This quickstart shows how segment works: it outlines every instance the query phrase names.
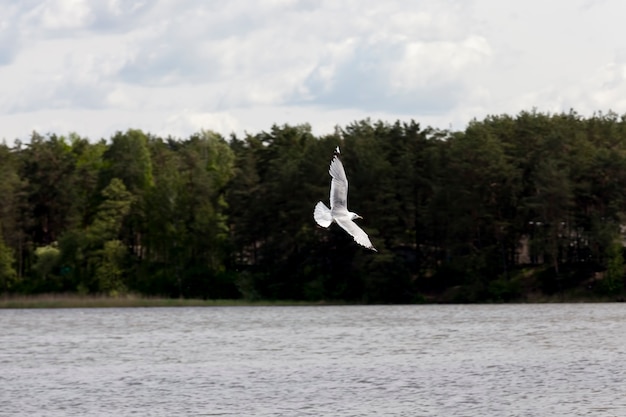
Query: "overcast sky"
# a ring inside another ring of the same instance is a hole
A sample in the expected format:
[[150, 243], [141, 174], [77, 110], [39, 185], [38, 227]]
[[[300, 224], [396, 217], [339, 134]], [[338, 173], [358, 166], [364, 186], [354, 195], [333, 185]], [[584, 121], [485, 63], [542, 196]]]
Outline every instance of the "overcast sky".
[[488, 114], [514, 113], [535, 108], [544, 112], [577, 111], [586, 117], [596, 111], [626, 113], [626, 0], [356, 0], [352, 1], [274, 0], [269, 1], [152, 0], [0, 0], [0, 139], [28, 138], [31, 132], [66, 134], [72, 131], [92, 139], [108, 138], [116, 131], [136, 127], [155, 134], [182, 137], [206, 128], [226, 135], [261, 132], [276, 124], [310, 123], [315, 134], [331, 133], [335, 127], [368, 117], [390, 122], [415, 120], [425, 126], [461, 129], [473, 118], [481, 119]]

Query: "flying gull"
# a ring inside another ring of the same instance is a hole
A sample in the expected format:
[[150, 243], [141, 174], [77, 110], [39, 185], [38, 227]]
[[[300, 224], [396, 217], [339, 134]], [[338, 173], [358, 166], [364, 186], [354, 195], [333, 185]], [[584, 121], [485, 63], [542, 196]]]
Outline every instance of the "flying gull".
[[330, 209], [321, 201], [316, 204], [314, 211], [314, 220], [321, 226], [327, 228], [334, 221], [348, 233], [352, 236], [357, 243], [371, 250], [377, 251], [373, 246], [368, 236], [353, 220], [363, 218], [356, 213], [348, 211], [347, 206], [347, 201], [348, 183], [344, 168], [339, 158], [340, 151], [337, 147], [330, 165], [329, 172], [332, 178], [330, 192]]

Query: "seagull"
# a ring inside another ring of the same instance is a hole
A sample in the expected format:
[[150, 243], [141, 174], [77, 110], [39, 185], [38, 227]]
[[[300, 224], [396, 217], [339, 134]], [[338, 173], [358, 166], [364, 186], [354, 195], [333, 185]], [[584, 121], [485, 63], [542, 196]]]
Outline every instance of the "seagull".
[[330, 192], [330, 209], [321, 201], [316, 204], [314, 211], [314, 218], [317, 224], [327, 229], [333, 221], [335, 222], [354, 238], [357, 243], [373, 251], [377, 251], [373, 246], [368, 236], [353, 220], [362, 218], [361, 216], [353, 212], [348, 211], [347, 206], [348, 181], [345, 172], [344, 168], [339, 158], [340, 151], [338, 145], [330, 165], [329, 172], [332, 178]]

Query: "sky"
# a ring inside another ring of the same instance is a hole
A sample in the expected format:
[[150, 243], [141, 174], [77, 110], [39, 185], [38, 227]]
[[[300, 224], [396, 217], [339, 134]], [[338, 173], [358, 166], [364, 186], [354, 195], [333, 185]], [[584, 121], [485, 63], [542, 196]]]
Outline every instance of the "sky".
[[33, 132], [63, 135], [74, 132], [94, 140], [111, 137], [115, 132], [135, 128], [157, 135], [184, 138], [205, 128], [227, 136], [266, 131], [273, 125], [310, 123], [314, 134], [322, 135], [366, 118], [388, 122], [415, 120], [423, 126], [461, 130], [474, 118], [534, 110], [551, 113], [574, 110], [585, 117], [599, 111], [626, 114], [626, 2], [618, 0], [318, 0], [48, 0], [0, 0], [0, 140], [27, 140]]

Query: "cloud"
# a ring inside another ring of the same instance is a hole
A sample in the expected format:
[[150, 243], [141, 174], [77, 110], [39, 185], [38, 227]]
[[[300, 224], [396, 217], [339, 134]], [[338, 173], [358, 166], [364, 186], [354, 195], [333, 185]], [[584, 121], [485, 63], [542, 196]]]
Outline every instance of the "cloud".
[[367, 0], [355, 1], [269, 0], [251, 3], [243, 0], [220, 1], [182, 0], [55, 0], [0, 3], [0, 112], [4, 135], [30, 131], [31, 126], [77, 126], [102, 137], [112, 128], [143, 127], [180, 134], [201, 127], [223, 129], [222, 133], [268, 128], [274, 123], [311, 123], [315, 132], [316, 126], [332, 127], [358, 118], [415, 119], [421, 122], [462, 128], [463, 121], [493, 113], [516, 113], [525, 109], [594, 111], [609, 108], [621, 112], [626, 108], [625, 51], [621, 41], [626, 33], [620, 20], [626, 5], [615, 0], [539, 1], [509, 3], [492, 0]]
[[210, 130], [223, 133], [225, 135], [229, 132], [237, 132], [240, 128], [239, 121], [229, 113], [193, 112], [185, 110], [167, 117], [163, 124], [155, 129], [159, 132], [165, 135], [170, 134], [176, 136], [183, 137], [191, 132], [198, 132], [210, 126]]
[[45, 31], [58, 31], [73, 30], [83, 28], [93, 19], [87, 1], [83, 0], [58, 0], [52, 1], [42, 2], [35, 6], [28, 12], [27, 17], [35, 27]]
[[[357, 107], [369, 110], [412, 111], [434, 105], [430, 111], [448, 110], [465, 87], [455, 74], [480, 60], [476, 45], [481, 43], [467, 31], [468, 26], [458, 15], [460, 1], [421, 2], [428, 11], [407, 10], [407, 3], [401, 1], [337, 4], [306, 1], [267, 1], [253, 8], [245, 1], [215, 2], [208, 3], [195, 1], [168, 2], [55, 0], [23, 7], [19, 18], [28, 29], [33, 44], [28, 50], [54, 49], [46, 64], [51, 66], [47, 75], [40, 74], [23, 89], [9, 110], [13, 112], [62, 107], [95, 108], [118, 103], [123, 95], [125, 105], [140, 101], [122, 93], [123, 85], [134, 92], [195, 85], [199, 91], [210, 91], [212, 98], [193, 98], [189, 105], [203, 106], [198, 111], [226, 111], [233, 108], [264, 105], [311, 104], [332, 108]], [[22, 61], [35, 62], [32, 53]]]
[[599, 68], [588, 80], [581, 85], [571, 86], [563, 100], [566, 102], [573, 103], [572, 107], [579, 111], [590, 113], [600, 110], [605, 110], [624, 111], [626, 108], [626, 62], [619, 58]]
[[16, 5], [11, 3], [0, 3], [0, 66], [9, 64], [13, 61], [21, 46], [21, 36], [16, 24], [16, 16], [18, 12], [18, 9]]
[[[487, 49], [486, 40], [471, 36], [460, 16], [452, 15], [459, 10], [458, 2], [424, 2], [433, 9], [430, 13], [407, 11], [405, 2], [368, 3], [353, 3], [340, 7], [316, 2], [290, 1], [265, 2], [251, 12], [247, 2], [230, 1], [218, 8], [196, 2], [191, 8], [188, 3], [172, 17], [149, 23], [132, 39], [127, 60], [118, 75], [122, 82], [152, 86], [162, 86], [189, 83], [219, 83], [217, 101], [221, 110], [240, 106], [298, 104], [308, 103], [333, 107], [363, 105], [369, 109], [394, 108], [406, 110], [422, 108], [429, 97], [435, 97], [441, 108], [449, 108], [457, 93], [447, 91], [462, 89], [462, 84], [452, 72], [465, 70], [480, 59], [480, 48]], [[451, 33], [453, 41], [444, 41]], [[439, 80], [441, 74], [448, 79]], [[406, 64], [412, 65], [407, 72]]]
[[73, 108], [102, 108], [106, 103], [106, 96], [112, 88], [111, 76], [116, 73], [124, 57], [119, 55], [115, 42], [111, 42], [111, 38], [88, 37], [69, 43], [62, 39], [53, 38], [44, 42], [38, 42], [23, 50], [10, 67], [0, 68], [0, 87], [6, 94], [0, 95], [0, 110], [8, 113], [25, 112], [44, 109]]
[[363, 42], [359, 43], [348, 52], [348, 58], [343, 60], [332, 59], [334, 63], [319, 67], [307, 80], [308, 91], [314, 92], [312, 102], [337, 107], [360, 107], [371, 110], [385, 110], [402, 113], [421, 112], [439, 112], [451, 109], [460, 97], [466, 94], [470, 87], [464, 76], [472, 67], [481, 65], [490, 58], [490, 49], [484, 38], [470, 37], [457, 42], [441, 41], [424, 42], [420, 41], [404, 42], [389, 41]]
[[9, 64], [13, 61], [19, 49], [18, 42], [19, 44], [19, 39], [15, 31], [13, 26], [5, 20], [0, 22], [0, 66]]
[[33, 1], [20, 2], [19, 15], [21, 25], [29, 32], [30, 36], [42, 38], [59, 37], [71, 38], [78, 34], [84, 34], [92, 32], [125, 32], [138, 25], [143, 24], [143, 19], [153, 7], [154, 2], [142, 0], [48, 0], [43, 2]]
[[[171, 11], [173, 17], [166, 17], [148, 24], [134, 34], [128, 44], [129, 58], [118, 74], [120, 81], [136, 84], [153, 85], [169, 85], [189, 83], [218, 83], [224, 86], [222, 101], [228, 105], [263, 103], [283, 99], [285, 93], [276, 93], [282, 91], [292, 92], [293, 87], [285, 87], [285, 82], [290, 82], [292, 72], [301, 73], [311, 66], [310, 61], [315, 59], [296, 34], [298, 22], [290, 19], [289, 8], [285, 6], [261, 7], [251, 11], [248, 2], [223, 2], [223, 8], [212, 7], [213, 3], [198, 3], [187, 9]], [[288, 15], [280, 14], [286, 7]], [[293, 82], [300, 82], [296, 76]]]

